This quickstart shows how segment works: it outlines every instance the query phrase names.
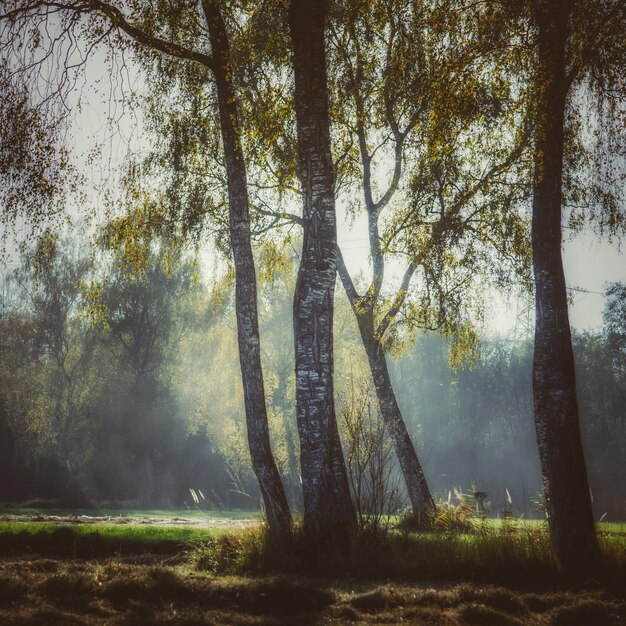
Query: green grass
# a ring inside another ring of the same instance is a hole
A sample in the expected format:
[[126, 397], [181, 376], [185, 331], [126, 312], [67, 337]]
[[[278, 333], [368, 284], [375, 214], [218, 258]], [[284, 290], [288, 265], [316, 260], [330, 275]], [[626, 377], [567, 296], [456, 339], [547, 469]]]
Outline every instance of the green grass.
[[[473, 518], [472, 523], [479, 527], [483, 525], [496, 529], [506, 528], [506, 527], [524, 530], [547, 529], [547, 520], [543, 519], [520, 518], [498, 519], [488, 518], [484, 520]], [[613, 534], [626, 534], [626, 522], [601, 522], [596, 524], [598, 531]]]
[[0, 535], [8, 535], [22, 533], [33, 535], [38, 534], [50, 534], [61, 528], [69, 529], [74, 535], [81, 536], [96, 534], [104, 538], [120, 540], [137, 541], [165, 541], [188, 542], [199, 542], [207, 540], [209, 537], [233, 530], [226, 528], [198, 528], [190, 526], [161, 526], [122, 524], [90, 523], [69, 525], [47, 522], [11, 522], [0, 522]]
[[626, 534], [626, 522], [602, 522], [596, 525], [599, 531], [608, 533], [613, 534]]
[[[547, 530], [547, 520], [536, 518], [489, 518], [481, 519], [477, 517], [473, 517], [468, 520], [477, 530], [481, 528], [499, 530], [503, 528], [510, 528], [520, 530]], [[626, 534], [626, 522], [600, 522], [595, 525], [599, 532], [614, 534]], [[403, 519], [399, 516], [389, 516], [383, 520], [391, 526], [396, 525]]]
[[[140, 522], [144, 519], [155, 518], [168, 519], [182, 516], [183, 511], [160, 511], [126, 511], [124, 516], [136, 520], [140, 523], [90, 522], [75, 524], [53, 521], [0, 521], [0, 534], [35, 533], [50, 533], [61, 527], [70, 527], [76, 535], [86, 535], [96, 533], [105, 538], [134, 541], [160, 541], [201, 542], [217, 535], [228, 533], [238, 533], [240, 529], [234, 529], [227, 526], [207, 527], [180, 524], [172, 525], [162, 524], [154, 525]], [[488, 519], [486, 520], [473, 520], [474, 533], [408, 533], [412, 536], [419, 536], [422, 543], [441, 542], [443, 536], [446, 543], [454, 542], [459, 545], [481, 543], [484, 535], [490, 537], [507, 534], [533, 536], [544, 535], [547, 527], [543, 520], [508, 520]], [[598, 523], [599, 537], [604, 544], [618, 547], [626, 545], [626, 523], [620, 522]], [[226, 512], [210, 512], [192, 511], [193, 515], [184, 516], [206, 520], [213, 518], [236, 521], [251, 518], [251, 512], [244, 511]], [[53, 515], [65, 517], [84, 515], [82, 511], [57, 510]], [[12, 513], [26, 517], [39, 514], [39, 510], [19, 509], [20, 513]], [[120, 510], [98, 511], [97, 516], [107, 515], [113, 517]]]
[[[77, 535], [85, 535], [96, 533], [104, 537], [120, 539], [152, 541], [159, 540], [182, 541], [202, 541], [217, 535], [230, 534], [238, 534], [242, 530], [226, 527], [200, 527], [180, 525], [176, 526], [141, 524], [93, 523], [69, 524], [55, 522], [13, 521], [0, 521], [0, 534], [35, 533], [49, 533], [59, 528], [68, 528]], [[479, 526], [476, 533], [424, 533], [420, 532], [400, 533], [391, 532], [420, 538], [424, 542], [453, 542], [463, 544], [479, 543], [487, 536], [503, 533], [502, 527], [495, 524], [489, 524], [481, 527], [485, 532], [481, 534]], [[620, 544], [622, 530], [625, 524], [614, 524], [604, 529], [607, 534], [602, 537], [606, 542]], [[524, 535], [528, 532], [544, 534], [540, 527], [516, 527], [514, 534]]]
[[[101, 558], [109, 556], [141, 554], [170, 555], [190, 561], [196, 569], [216, 574], [261, 575], [278, 572], [290, 575], [378, 580], [471, 581], [549, 586], [557, 584], [561, 575], [553, 555], [545, 523], [537, 520], [485, 520], [470, 524], [467, 532], [420, 532], [385, 528], [358, 533], [342, 545], [311, 545], [297, 525], [293, 543], [286, 549], [270, 543], [263, 525], [241, 529], [226, 526], [199, 527], [192, 524], [167, 525], [167, 519], [174, 517], [169, 511], [161, 511], [159, 516], [165, 523], [143, 523], [30, 521], [29, 514], [23, 520], [0, 521], [0, 554], [15, 555], [28, 553], [59, 558]], [[611, 571], [626, 585], [626, 524], [612, 522], [599, 525], [599, 537]]]
[[135, 523], [68, 523], [52, 521], [26, 521], [30, 518], [25, 516], [25, 521], [0, 521], [0, 555], [9, 555], [36, 554], [42, 556], [57, 558], [101, 558], [117, 555], [166, 555], [177, 557], [190, 551], [214, 537], [233, 531], [229, 526], [207, 527], [200, 527], [192, 525], [178, 525]]

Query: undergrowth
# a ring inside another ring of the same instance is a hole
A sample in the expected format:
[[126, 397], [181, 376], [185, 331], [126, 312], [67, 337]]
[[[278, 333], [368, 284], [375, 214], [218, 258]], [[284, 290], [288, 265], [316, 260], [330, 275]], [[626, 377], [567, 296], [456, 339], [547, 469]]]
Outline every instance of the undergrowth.
[[[212, 537], [197, 548], [192, 557], [195, 568], [216, 574], [263, 575], [276, 572], [308, 576], [378, 580], [411, 580], [492, 582], [544, 588], [561, 585], [567, 578], [556, 563], [547, 533], [540, 529], [511, 532], [509, 528], [490, 530], [486, 527], [471, 533], [419, 533], [395, 530], [361, 531], [354, 534], [349, 541], [340, 544], [314, 545], [309, 542], [300, 527], [296, 527], [290, 544], [278, 546], [272, 542], [263, 528], [256, 528]], [[623, 550], [605, 545], [605, 574], [611, 585], [626, 583], [626, 564]]]
[[[538, 525], [522, 527], [506, 520], [497, 526], [474, 521], [461, 532], [449, 525], [439, 532], [418, 532], [388, 527], [363, 528], [341, 542], [313, 542], [305, 536], [300, 524], [296, 525], [290, 541], [272, 542], [264, 526], [245, 529], [194, 532], [190, 536], [177, 529], [158, 528], [146, 533], [133, 528], [113, 528], [101, 533], [88, 526], [10, 525], [0, 535], [0, 554], [5, 555], [35, 555], [67, 559], [98, 559], [119, 555], [161, 555], [179, 563], [190, 563], [195, 570], [214, 574], [265, 576], [269, 574], [279, 574], [341, 579], [414, 581], [468, 581], [547, 588], [569, 581], [555, 561], [546, 529]], [[626, 588], [626, 549], [607, 530], [599, 533], [605, 558], [604, 569], [599, 572], [583, 572], [586, 579], [597, 579], [604, 585]]]

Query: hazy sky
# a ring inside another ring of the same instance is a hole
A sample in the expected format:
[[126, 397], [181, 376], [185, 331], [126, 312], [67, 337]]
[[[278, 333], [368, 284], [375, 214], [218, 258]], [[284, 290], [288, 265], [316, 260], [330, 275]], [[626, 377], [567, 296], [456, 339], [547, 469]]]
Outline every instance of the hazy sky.
[[564, 264], [567, 282], [572, 287], [579, 287], [590, 293], [581, 292], [572, 294], [574, 302], [571, 308], [571, 324], [578, 328], [596, 328], [602, 324], [602, 311], [604, 299], [600, 294], [604, 292], [606, 283], [618, 281], [626, 282], [626, 258], [623, 253], [619, 252], [617, 243], [612, 244], [591, 233], [585, 233], [564, 244]]

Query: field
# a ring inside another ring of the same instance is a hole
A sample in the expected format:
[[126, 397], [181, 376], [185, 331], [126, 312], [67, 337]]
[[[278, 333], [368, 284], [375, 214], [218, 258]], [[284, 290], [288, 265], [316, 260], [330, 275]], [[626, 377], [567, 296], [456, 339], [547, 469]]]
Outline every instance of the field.
[[577, 580], [566, 579], [554, 564], [542, 523], [479, 523], [474, 533], [424, 533], [389, 531], [380, 536], [363, 533], [347, 551], [309, 552], [297, 542], [288, 556], [267, 548], [259, 516], [248, 513], [219, 514], [211, 512], [155, 511], [136, 512], [36, 511], [14, 509], [0, 513], [0, 624], [248, 624], [403, 623], [418, 624], [515, 626], [519, 625], [604, 626], [626, 625], [626, 524], [600, 524], [599, 533], [607, 558], [607, 571]]

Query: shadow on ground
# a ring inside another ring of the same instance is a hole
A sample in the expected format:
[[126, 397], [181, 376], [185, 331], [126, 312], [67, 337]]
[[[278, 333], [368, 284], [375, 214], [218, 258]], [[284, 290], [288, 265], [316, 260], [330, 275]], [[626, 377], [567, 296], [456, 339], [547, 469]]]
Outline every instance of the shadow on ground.
[[418, 585], [376, 585], [353, 581], [334, 582], [280, 577], [256, 578], [212, 577], [195, 573], [186, 567], [144, 557], [107, 559], [103, 561], [58, 560], [34, 557], [6, 559], [0, 566], [0, 623], [9, 625], [136, 624], [175, 624], [183, 626], [206, 624], [325, 624], [329, 623], [390, 624], [526, 626], [541, 625], [568, 626], [615, 626], [626, 623], [626, 598], [602, 590], [531, 592], [468, 584], [433, 587]]

